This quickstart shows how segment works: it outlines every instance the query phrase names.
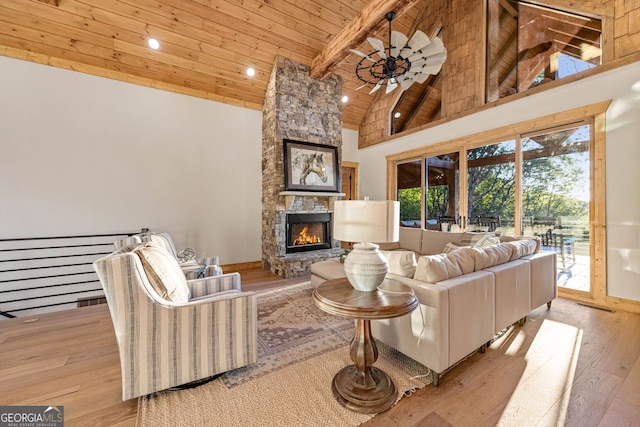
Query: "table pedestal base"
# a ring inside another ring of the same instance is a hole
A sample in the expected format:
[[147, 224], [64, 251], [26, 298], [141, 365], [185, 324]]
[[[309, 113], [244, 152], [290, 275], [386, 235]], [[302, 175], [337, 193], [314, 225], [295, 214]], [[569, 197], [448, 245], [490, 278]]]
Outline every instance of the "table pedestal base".
[[332, 391], [334, 396], [342, 406], [353, 411], [365, 414], [372, 414], [385, 411], [391, 407], [396, 401], [396, 389], [394, 383], [386, 373], [375, 367], [367, 367], [364, 374], [358, 371], [357, 365], [350, 365], [339, 371], [334, 377], [332, 384]]

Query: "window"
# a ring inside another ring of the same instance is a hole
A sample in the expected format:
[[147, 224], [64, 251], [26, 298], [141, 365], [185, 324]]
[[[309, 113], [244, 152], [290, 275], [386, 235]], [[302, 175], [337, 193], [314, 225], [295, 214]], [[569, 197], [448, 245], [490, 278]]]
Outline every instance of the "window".
[[488, 103], [512, 94], [601, 65], [601, 37], [602, 29], [601, 20], [576, 14], [514, 0], [489, 0], [487, 4], [487, 33], [486, 96]]
[[[557, 253], [558, 284], [562, 293], [586, 300], [606, 297], [606, 247], [597, 242], [605, 242], [604, 169], [604, 114], [608, 101], [597, 104], [524, 122], [411, 151], [410, 159], [403, 159], [403, 154], [388, 156], [388, 177], [397, 187], [397, 196], [401, 203], [401, 212], [411, 207], [412, 215], [417, 218], [416, 212], [423, 212], [424, 228], [435, 230], [446, 229], [446, 224], [457, 224], [467, 231], [492, 230], [499, 227], [506, 235], [539, 236], [543, 250]], [[401, 200], [401, 194], [410, 188], [414, 197]], [[406, 173], [409, 163], [413, 173]], [[421, 210], [415, 207], [421, 199]]]

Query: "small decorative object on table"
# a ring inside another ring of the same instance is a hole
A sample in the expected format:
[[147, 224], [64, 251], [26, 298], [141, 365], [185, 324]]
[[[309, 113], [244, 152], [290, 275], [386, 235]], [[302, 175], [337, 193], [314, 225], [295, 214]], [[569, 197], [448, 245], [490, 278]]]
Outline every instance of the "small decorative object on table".
[[[352, 242], [375, 242], [380, 243], [397, 242], [399, 238], [399, 201], [371, 201], [367, 199], [363, 200], [335, 201], [334, 206], [334, 239]], [[356, 243], [344, 261], [344, 271], [349, 281], [354, 288], [361, 291], [375, 291], [385, 278], [388, 271], [388, 266], [385, 257], [379, 252], [377, 243]]]
[[346, 259], [350, 252], [350, 250], [346, 249], [345, 249], [343, 253], [343, 254], [340, 255], [339, 261], [342, 263], [344, 263]]

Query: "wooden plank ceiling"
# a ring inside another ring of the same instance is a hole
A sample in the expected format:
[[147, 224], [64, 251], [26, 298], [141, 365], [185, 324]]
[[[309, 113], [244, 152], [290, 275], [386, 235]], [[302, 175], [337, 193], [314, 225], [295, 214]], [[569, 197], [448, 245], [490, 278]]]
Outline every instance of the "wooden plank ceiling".
[[[336, 64], [334, 72], [343, 78], [343, 93], [350, 98], [343, 108], [344, 127], [357, 129], [373, 98], [368, 89], [354, 90], [360, 85], [354, 70], [360, 57], [348, 52], [349, 46], [368, 52], [372, 50], [364, 37], [371, 36], [379, 38], [387, 44], [387, 27], [383, 14], [389, 10], [407, 9], [393, 21], [393, 29], [408, 34], [424, 0], [181, 0], [1, 0], [0, 5], [0, 54], [178, 92], [254, 109], [261, 109], [269, 76], [276, 55], [284, 56], [305, 64], [318, 66], [317, 74]], [[147, 40], [152, 37], [160, 41], [160, 48], [154, 51], [147, 46]], [[255, 77], [247, 77], [246, 70], [250, 66], [256, 70]]]

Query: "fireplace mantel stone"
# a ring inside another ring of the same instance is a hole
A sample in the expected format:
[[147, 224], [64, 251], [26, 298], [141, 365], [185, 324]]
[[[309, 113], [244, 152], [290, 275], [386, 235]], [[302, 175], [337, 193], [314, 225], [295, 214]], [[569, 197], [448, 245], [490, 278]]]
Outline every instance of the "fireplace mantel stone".
[[324, 192], [319, 192], [297, 191], [283, 191], [279, 193], [281, 196], [285, 196], [285, 210], [291, 210], [296, 196], [307, 197], [328, 197], [328, 209], [332, 211], [334, 204], [335, 200], [339, 197], [344, 197], [346, 193]]

